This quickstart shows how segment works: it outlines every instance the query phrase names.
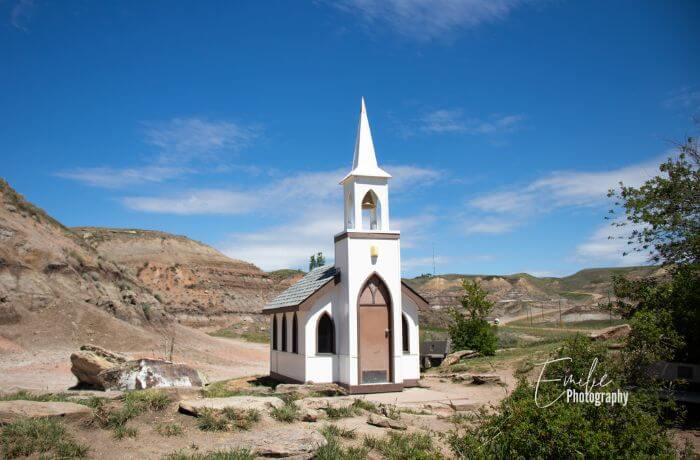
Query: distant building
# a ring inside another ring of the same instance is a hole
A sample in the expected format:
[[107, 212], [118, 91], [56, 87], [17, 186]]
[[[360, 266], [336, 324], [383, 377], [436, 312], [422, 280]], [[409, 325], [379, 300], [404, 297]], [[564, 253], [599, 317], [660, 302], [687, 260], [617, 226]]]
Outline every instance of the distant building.
[[418, 307], [428, 305], [427, 301], [401, 281], [400, 270], [400, 233], [390, 229], [388, 180], [392, 177], [378, 166], [363, 98], [352, 169], [342, 182], [344, 194], [344, 230], [335, 235], [335, 265], [316, 268], [268, 304], [263, 311], [271, 317], [270, 375], [278, 380], [293, 382], [337, 383], [349, 389], [351, 393], [398, 391], [407, 386], [415, 386], [420, 377]]

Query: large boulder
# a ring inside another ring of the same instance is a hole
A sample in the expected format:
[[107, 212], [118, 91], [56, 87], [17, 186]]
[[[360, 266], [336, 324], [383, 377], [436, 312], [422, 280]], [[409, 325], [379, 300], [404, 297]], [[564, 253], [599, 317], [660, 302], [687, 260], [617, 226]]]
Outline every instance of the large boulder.
[[329, 407], [337, 409], [341, 409], [349, 407], [353, 405], [355, 398], [349, 397], [313, 397], [309, 398], [305, 398], [295, 402], [301, 409], [310, 409], [321, 410]]
[[615, 339], [620, 339], [625, 338], [629, 335], [631, 331], [631, 327], [627, 324], [621, 324], [623, 325], [612, 326], [596, 332], [590, 334], [589, 336], [591, 340], [596, 341], [603, 341]]
[[97, 346], [90, 345], [86, 345], [81, 347], [79, 352], [73, 353], [70, 357], [72, 366], [71, 371], [77, 378], [80, 384], [103, 389], [102, 383], [98, 377], [98, 374], [111, 368], [126, 362], [126, 357], [109, 351]]
[[247, 396], [235, 396], [223, 398], [207, 398], [181, 401], [178, 408], [183, 412], [194, 415], [198, 415], [201, 411], [207, 409], [216, 411], [220, 411], [229, 408], [239, 410], [255, 409], [261, 411], [266, 411], [271, 408], [278, 408], [284, 406], [282, 399], [275, 397]]
[[445, 357], [441, 364], [441, 367], [447, 367], [453, 365], [457, 363], [462, 359], [476, 357], [480, 355], [480, 353], [476, 351], [470, 350], [461, 350], [450, 354]]
[[345, 389], [334, 383], [308, 383], [306, 384], [280, 384], [275, 387], [275, 392], [279, 394], [296, 394], [302, 397], [317, 396], [339, 396], [348, 394]]
[[10, 423], [23, 418], [33, 418], [56, 417], [70, 419], [78, 419], [92, 414], [92, 409], [84, 405], [68, 402], [44, 402], [20, 400], [12, 400], [10, 401], [0, 401], [0, 425]]
[[180, 388], [203, 387], [207, 382], [206, 378], [197, 370], [189, 365], [162, 360], [150, 359], [140, 359], [127, 362], [100, 372], [97, 376], [100, 388], [111, 390], [135, 390], [153, 388]]

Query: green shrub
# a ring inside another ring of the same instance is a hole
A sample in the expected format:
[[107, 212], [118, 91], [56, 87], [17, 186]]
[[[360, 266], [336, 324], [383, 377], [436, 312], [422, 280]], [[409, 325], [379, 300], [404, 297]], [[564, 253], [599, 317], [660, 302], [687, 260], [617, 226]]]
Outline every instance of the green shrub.
[[452, 321], [449, 327], [450, 336], [454, 350], [472, 350], [477, 351], [486, 356], [491, 356], [495, 354], [498, 342], [498, 337], [496, 333], [497, 327], [489, 324], [486, 320], [477, 318], [468, 318], [454, 310]]
[[182, 426], [178, 423], [162, 423], [156, 426], [156, 430], [160, 435], [170, 437], [175, 436], [179, 436], [183, 434], [183, 430]]
[[347, 439], [354, 439], [356, 436], [355, 430], [345, 429], [333, 424], [326, 425], [320, 430], [323, 435], [328, 439], [335, 437], [341, 437]]
[[147, 390], [142, 390], [132, 391], [124, 394], [123, 399], [124, 405], [132, 407], [141, 413], [147, 410], [160, 411], [166, 408], [171, 402], [170, 397], [164, 392], [153, 389], [149, 389]]
[[256, 457], [249, 449], [232, 449], [224, 451], [215, 451], [204, 454], [190, 452], [183, 450], [176, 451], [166, 456], [166, 460], [254, 460]]
[[[561, 400], [547, 407], [565, 388], [555, 383], [540, 385], [538, 392], [539, 407], [535, 400], [534, 386], [523, 377], [512, 394], [501, 402], [495, 414], [481, 412], [455, 427], [447, 438], [456, 457], [498, 459], [521, 458], [644, 458], [673, 457], [673, 451], [665, 428], [660, 418], [664, 406], [653, 393], [640, 390], [630, 394], [627, 405], [601, 405], [570, 403]], [[547, 366], [543, 379], [564, 378], [567, 374], [585, 380], [594, 359], [599, 359], [594, 378], [599, 378], [605, 373], [613, 383], [601, 391], [616, 391], [624, 381], [620, 362], [606, 353], [605, 344], [591, 343], [587, 337], [577, 336], [568, 340], [562, 349], [553, 354], [553, 358], [571, 358]]]
[[372, 402], [365, 399], [355, 399], [352, 404], [353, 407], [359, 410], [364, 410], [370, 412], [377, 412], [378, 408], [376, 404]]
[[207, 431], [227, 431], [229, 427], [229, 421], [217, 412], [210, 409], [204, 409], [198, 412], [197, 421], [197, 425], [200, 430]]
[[13, 458], [30, 456], [37, 453], [42, 454], [53, 452], [58, 458], [85, 458], [88, 452], [88, 448], [76, 442], [65, 429], [64, 425], [57, 421], [43, 418], [24, 419], [4, 425], [0, 430], [0, 444], [3, 458]]
[[344, 448], [340, 443], [336, 437], [330, 436], [332, 437], [327, 437], [327, 443], [323, 446], [319, 447], [314, 454], [314, 460], [363, 460], [367, 457], [369, 450], [364, 447], [352, 447]]
[[260, 420], [261, 416], [260, 412], [256, 409], [250, 409], [244, 410], [229, 408], [224, 408], [222, 412], [223, 416], [230, 420], [235, 428], [242, 430], [249, 430], [254, 424]]
[[124, 425], [121, 425], [114, 428], [113, 433], [113, 437], [118, 440], [128, 437], [132, 438], [136, 438], [138, 434], [138, 430], [133, 427], [128, 427]]
[[299, 413], [299, 409], [296, 405], [292, 399], [286, 400], [284, 405], [280, 407], [276, 407], [271, 410], [271, 416], [277, 420], [283, 422], [287, 423], [291, 423], [299, 419], [300, 415]]
[[364, 442], [365, 446], [382, 454], [382, 456], [388, 460], [402, 460], [406, 459], [419, 460], [434, 460], [443, 458], [440, 454], [434, 447], [432, 438], [428, 434], [422, 433], [392, 433], [383, 438], [365, 437]]

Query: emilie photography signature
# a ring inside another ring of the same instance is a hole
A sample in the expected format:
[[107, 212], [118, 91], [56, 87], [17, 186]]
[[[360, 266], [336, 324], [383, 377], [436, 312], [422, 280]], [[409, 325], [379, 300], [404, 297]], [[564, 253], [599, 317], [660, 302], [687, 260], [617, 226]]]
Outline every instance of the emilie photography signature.
[[[604, 389], [613, 383], [605, 372], [601, 377], [596, 377], [595, 373], [598, 363], [598, 359], [594, 358], [586, 378], [577, 377], [572, 374], [565, 374], [559, 378], [543, 379], [548, 365], [564, 361], [572, 361], [571, 357], [563, 357], [537, 364], [542, 366], [535, 388], [535, 402], [538, 407], [543, 408], [549, 407], [565, 397], [567, 403], [587, 403], [599, 406], [604, 403], [612, 405], [619, 404], [626, 407], [630, 393], [618, 389], [614, 391], [593, 391]], [[563, 389], [554, 399], [540, 398], [540, 387], [546, 384], [551, 384], [559, 386]]]

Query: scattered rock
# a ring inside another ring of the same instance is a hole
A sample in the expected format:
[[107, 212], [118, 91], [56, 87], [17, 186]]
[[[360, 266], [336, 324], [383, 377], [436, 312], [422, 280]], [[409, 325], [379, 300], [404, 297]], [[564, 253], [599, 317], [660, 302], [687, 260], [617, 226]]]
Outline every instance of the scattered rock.
[[504, 383], [502, 381], [499, 375], [491, 374], [478, 374], [472, 376], [472, 383], [477, 385], [486, 384], [496, 384], [500, 385]]
[[316, 422], [319, 420], [327, 418], [327, 414], [324, 410], [310, 409], [305, 409], [304, 413], [301, 419], [306, 422]]
[[78, 419], [92, 414], [92, 409], [86, 406], [69, 402], [43, 402], [19, 400], [13, 400], [11, 401], [0, 401], [0, 424], [6, 424], [22, 418], [57, 417], [61, 417], [69, 419]]
[[198, 371], [189, 365], [154, 359], [142, 359], [130, 361], [100, 372], [97, 377], [101, 388], [116, 390], [129, 390], [153, 388], [163, 388], [176, 387], [180, 388], [203, 387], [207, 382], [206, 378]]
[[453, 365], [457, 363], [462, 359], [476, 357], [480, 355], [480, 353], [476, 351], [470, 350], [461, 350], [450, 354], [445, 357], [440, 366], [441, 367], [447, 367]]
[[219, 444], [214, 446], [215, 450], [227, 450], [233, 448], [249, 448], [256, 456], [263, 457], [280, 458], [311, 459], [316, 450], [327, 443], [326, 439], [316, 430], [298, 429], [293, 426], [288, 427], [244, 432], [236, 436], [234, 440]]
[[621, 324], [623, 325], [612, 326], [596, 332], [590, 334], [589, 336], [591, 340], [596, 341], [603, 341], [613, 339], [620, 339], [625, 338], [629, 335], [631, 331], [631, 327], [626, 324]]
[[449, 406], [455, 411], [468, 411], [476, 409], [478, 405], [467, 399], [459, 399], [455, 400], [449, 400]]
[[329, 407], [336, 408], [336, 409], [349, 407], [353, 404], [355, 398], [347, 397], [313, 397], [299, 400], [297, 403], [302, 409], [313, 409], [320, 410]]
[[180, 410], [193, 415], [197, 415], [203, 409], [210, 409], [218, 411], [228, 408], [243, 410], [250, 409], [256, 409], [260, 411], [266, 411], [272, 407], [276, 408], [284, 406], [284, 402], [280, 398], [274, 397], [244, 396], [234, 396], [225, 398], [208, 398], [182, 401], [179, 405]]
[[370, 414], [368, 418], [367, 423], [374, 426], [385, 428], [389, 428], [399, 430], [407, 430], [406, 424], [399, 420], [395, 420], [387, 417], [375, 414]]
[[338, 385], [333, 383], [309, 383], [305, 384], [278, 384], [274, 391], [279, 394], [286, 394], [295, 393], [303, 397], [307, 397], [311, 395], [336, 396], [342, 396], [347, 394], [346, 390]]

